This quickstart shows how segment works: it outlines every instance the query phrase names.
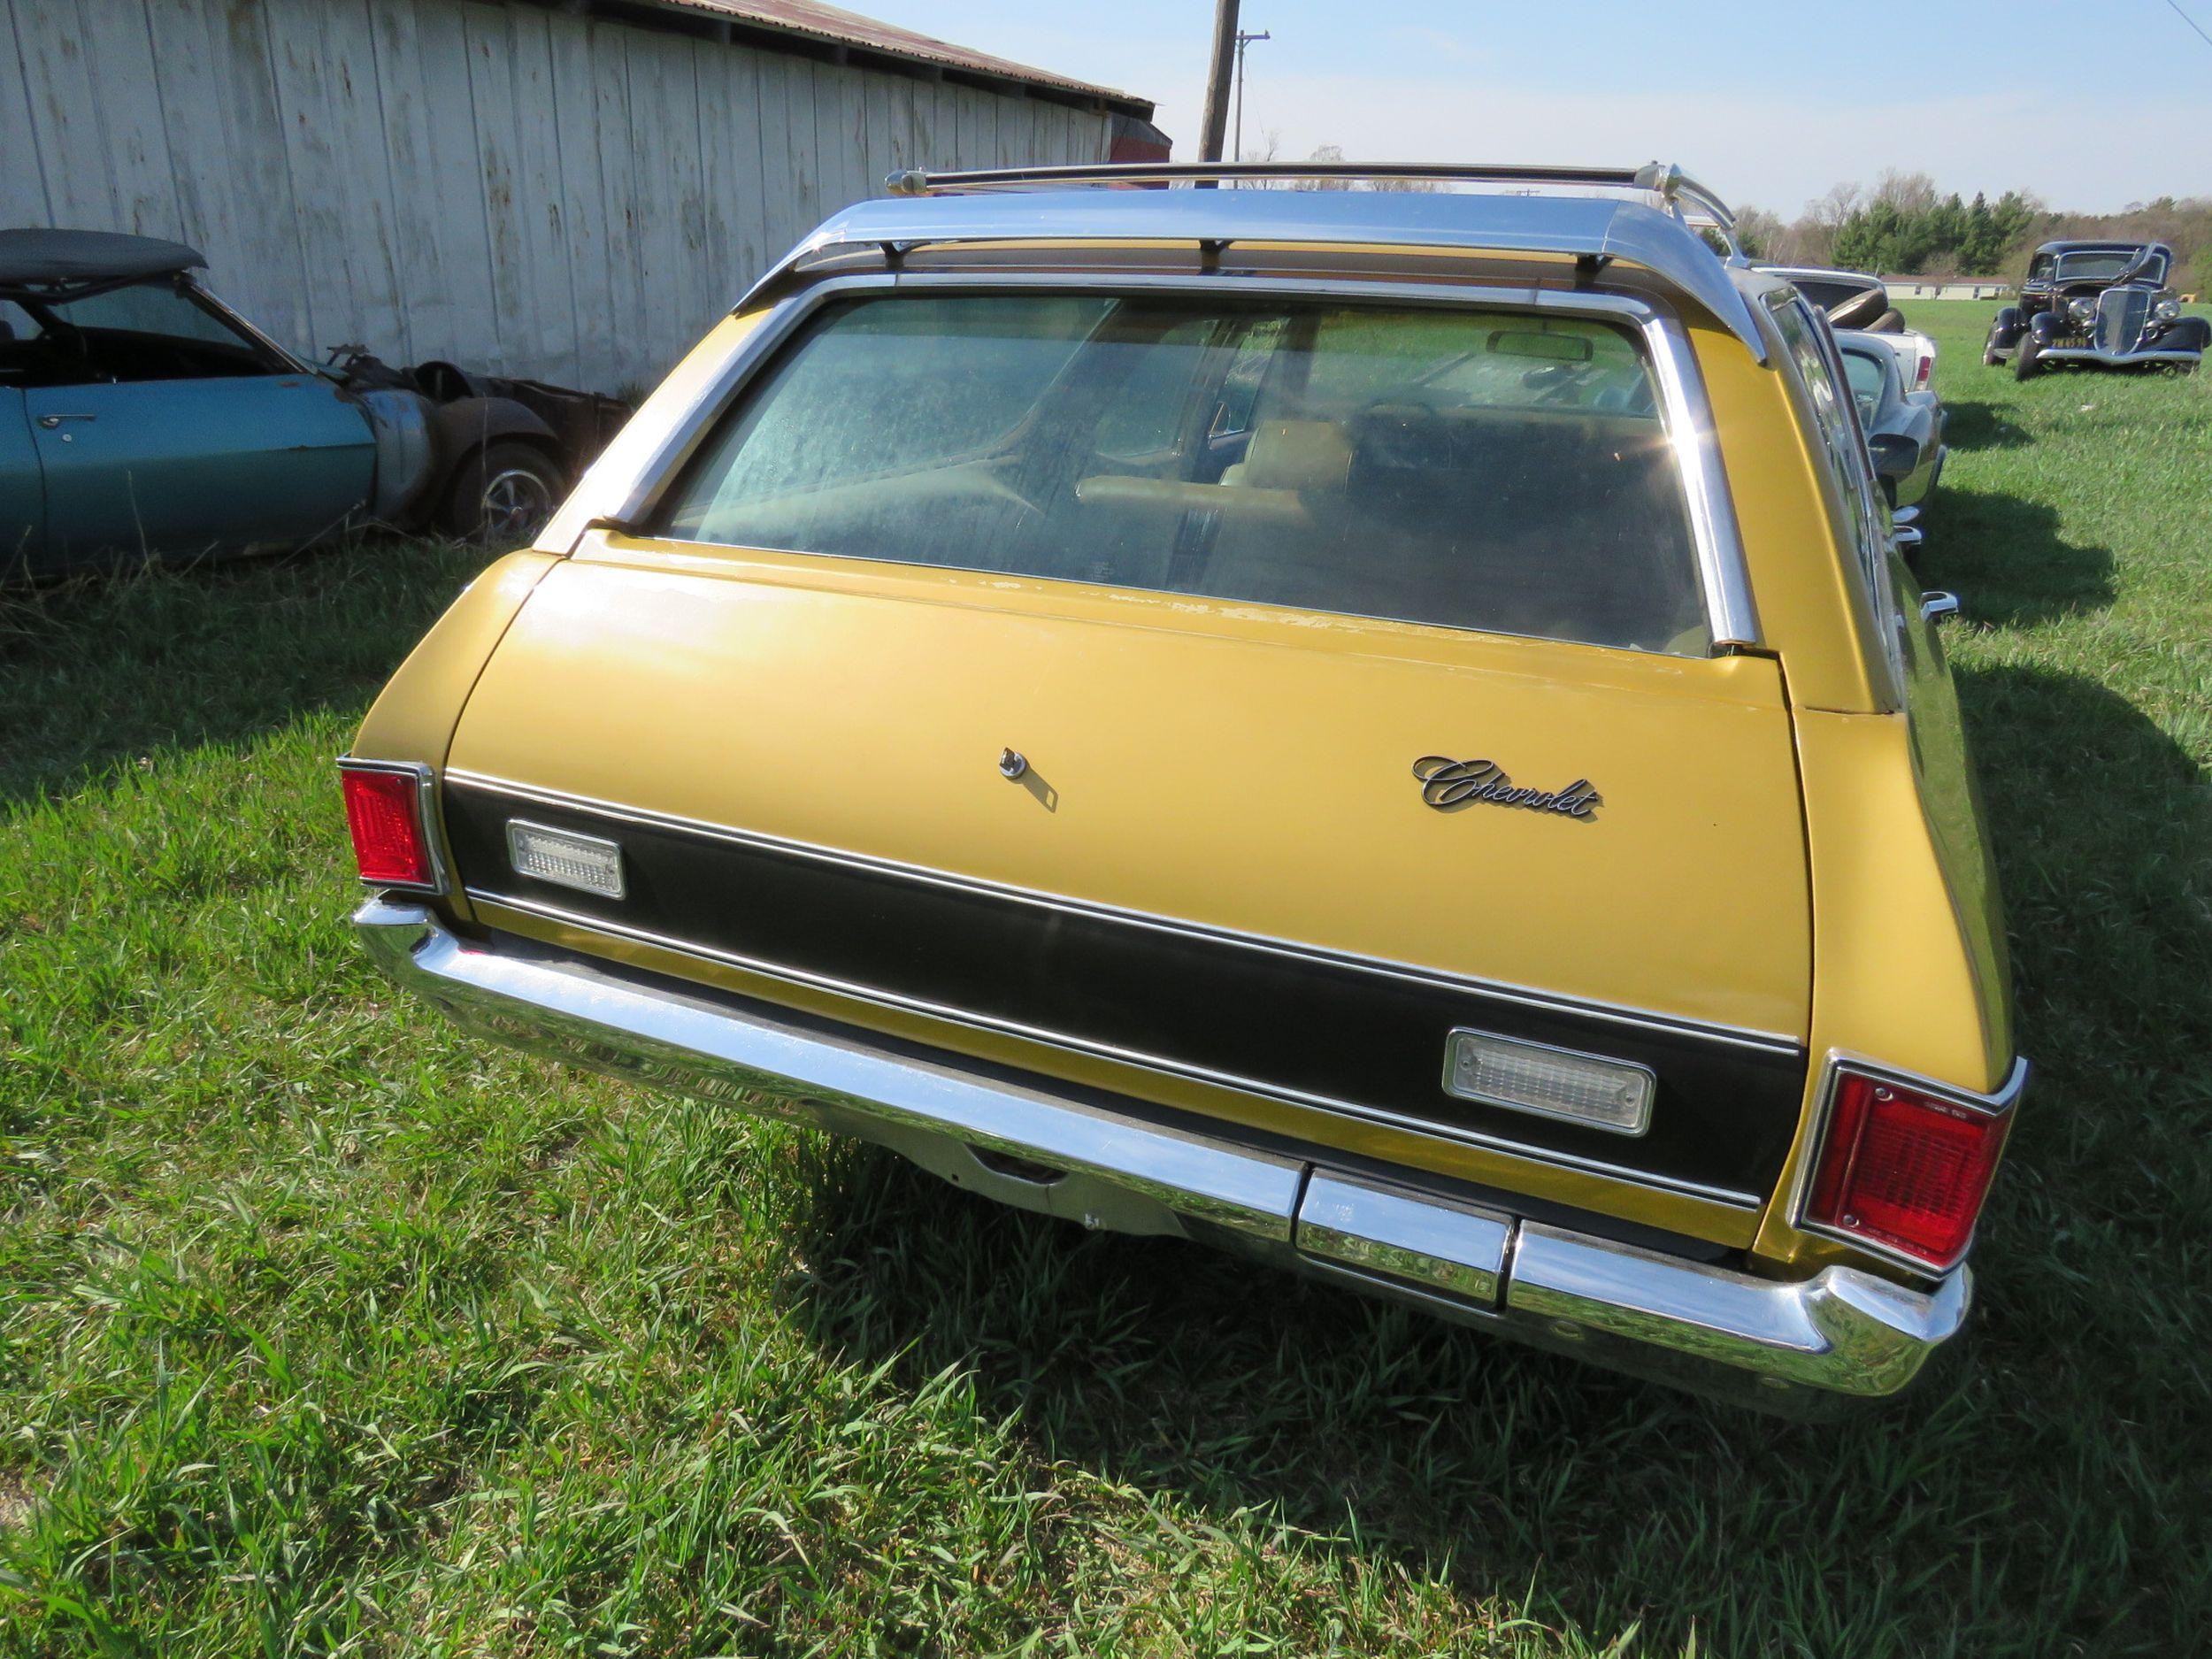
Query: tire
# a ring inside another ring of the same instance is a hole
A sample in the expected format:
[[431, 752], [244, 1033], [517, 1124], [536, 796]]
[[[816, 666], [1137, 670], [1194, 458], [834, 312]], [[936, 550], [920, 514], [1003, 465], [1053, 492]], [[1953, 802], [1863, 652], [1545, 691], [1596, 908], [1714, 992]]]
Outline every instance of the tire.
[[2016, 346], [2013, 364], [2013, 371], [2016, 380], [2028, 381], [2041, 371], [2040, 349], [2032, 332], [2023, 334]]
[[1885, 334], [1894, 334], [1905, 332], [1906, 326], [1905, 320], [1901, 311], [1893, 307], [1883, 311], [1878, 319], [1867, 326], [1867, 332]]
[[441, 527], [457, 538], [509, 546], [523, 546], [537, 535], [560, 504], [565, 488], [559, 468], [543, 451], [530, 444], [509, 441], [491, 442], [465, 459], [450, 478], [440, 518]]
[[1994, 343], [1993, 331], [1989, 340], [1985, 341], [1982, 359], [1985, 367], [1993, 367], [2001, 365], [2002, 358]]

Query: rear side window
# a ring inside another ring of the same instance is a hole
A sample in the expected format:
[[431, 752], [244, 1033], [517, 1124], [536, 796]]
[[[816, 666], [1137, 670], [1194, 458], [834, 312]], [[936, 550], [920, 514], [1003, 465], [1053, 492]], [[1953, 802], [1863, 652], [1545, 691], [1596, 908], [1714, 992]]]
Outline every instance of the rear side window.
[[1842, 355], [1850, 392], [1856, 405], [1863, 426], [1870, 424], [1880, 407], [1886, 381], [1885, 369], [1880, 360], [1869, 352], [1845, 350]]
[[1194, 296], [887, 296], [833, 303], [818, 312], [710, 436], [670, 495], [656, 531], [677, 539], [1069, 580], [1635, 649], [1702, 656], [1709, 646], [1680, 478], [1639, 337], [1603, 321], [1466, 307], [1421, 309]]

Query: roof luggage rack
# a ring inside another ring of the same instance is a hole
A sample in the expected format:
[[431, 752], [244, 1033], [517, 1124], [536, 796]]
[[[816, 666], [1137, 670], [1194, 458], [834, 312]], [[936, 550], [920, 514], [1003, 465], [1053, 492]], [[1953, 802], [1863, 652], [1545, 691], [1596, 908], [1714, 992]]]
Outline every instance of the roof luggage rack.
[[1653, 194], [1688, 223], [1686, 204], [1724, 231], [1732, 231], [1735, 215], [1716, 194], [1672, 165], [1655, 161], [1633, 168], [1525, 164], [1274, 162], [1251, 163], [1129, 163], [988, 169], [941, 173], [906, 170], [888, 174], [885, 186], [893, 196], [912, 196], [1069, 185], [1187, 185], [1321, 180], [1407, 182], [1426, 181], [1623, 189]]

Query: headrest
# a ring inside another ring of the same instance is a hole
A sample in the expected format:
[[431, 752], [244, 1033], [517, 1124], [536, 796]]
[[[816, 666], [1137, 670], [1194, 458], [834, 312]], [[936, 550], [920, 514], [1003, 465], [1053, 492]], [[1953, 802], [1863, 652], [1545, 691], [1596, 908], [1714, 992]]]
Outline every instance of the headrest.
[[1347, 484], [1353, 457], [1352, 446], [1341, 427], [1331, 421], [1262, 420], [1254, 427], [1238, 481], [1248, 488], [1294, 489], [1342, 489]]

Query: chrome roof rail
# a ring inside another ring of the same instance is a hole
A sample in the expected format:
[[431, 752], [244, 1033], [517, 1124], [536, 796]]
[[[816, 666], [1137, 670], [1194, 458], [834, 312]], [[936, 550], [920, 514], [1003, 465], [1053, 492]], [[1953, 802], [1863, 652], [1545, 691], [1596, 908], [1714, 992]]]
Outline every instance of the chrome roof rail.
[[1064, 185], [1194, 184], [1213, 182], [1323, 180], [1502, 184], [1540, 189], [1546, 186], [1624, 189], [1652, 193], [1674, 208], [1686, 202], [1701, 210], [1724, 228], [1733, 227], [1734, 215], [1716, 194], [1673, 165], [1654, 161], [1634, 168], [1535, 164], [1294, 162], [1228, 163], [1114, 163], [974, 170], [939, 173], [911, 169], [891, 173], [885, 180], [887, 190], [894, 196], [921, 196], [1007, 188], [1048, 188]]

